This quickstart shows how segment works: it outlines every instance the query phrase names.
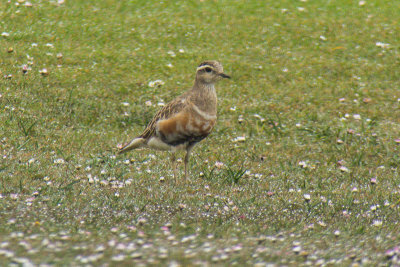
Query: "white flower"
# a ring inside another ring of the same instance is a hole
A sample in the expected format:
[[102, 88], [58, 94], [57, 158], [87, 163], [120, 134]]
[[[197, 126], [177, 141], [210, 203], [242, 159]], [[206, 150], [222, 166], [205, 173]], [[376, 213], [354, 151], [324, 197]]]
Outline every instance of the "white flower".
[[304, 168], [308, 167], [308, 165], [305, 161], [301, 161], [297, 164], [301, 167]]
[[179, 49], [179, 53], [184, 53], [185, 52], [184, 49]]
[[30, 70], [32, 69], [27, 65], [23, 65], [22, 67], [22, 71], [23, 73], [27, 73], [29, 69]]
[[258, 114], [254, 114], [253, 116], [259, 119], [260, 119], [261, 122], [264, 122], [266, 120]]
[[364, 6], [366, 3], [367, 2], [362, 0], [361, 1], [360, 0], [358, 4], [360, 5], [358, 6]]
[[305, 200], [308, 201], [311, 199], [311, 195], [309, 194], [305, 194], [303, 195]]
[[54, 162], [56, 164], [64, 164], [65, 162], [65, 160], [61, 158], [57, 158], [59, 159], [55, 159]]
[[88, 181], [91, 185], [92, 184], [95, 182], [94, 179], [91, 174], [89, 174], [87, 175]]
[[173, 51], [169, 51], [166, 53], [172, 57], [176, 57], [176, 55]]
[[384, 49], [387, 48], [391, 47], [389, 46], [391, 45], [386, 43], [380, 42], [376, 42], [376, 46]]
[[298, 253], [301, 251], [301, 247], [299, 246], [295, 246], [292, 248], [293, 252]]
[[148, 86], [151, 87], [161, 86], [165, 84], [164, 81], [157, 79], [159, 80], [151, 81], [149, 82]]
[[47, 76], [48, 74], [48, 70], [45, 68], [42, 69], [38, 72], [44, 76]]
[[224, 165], [224, 163], [220, 162], [216, 162], [215, 165], [215, 167], [220, 168], [222, 168]]
[[128, 102], [123, 102], [121, 103], [123, 106], [127, 106], [126, 107], [130, 105]]
[[353, 114], [353, 118], [356, 120], [360, 120], [361, 118], [362, 117], [358, 114]]
[[100, 180], [100, 185], [105, 186], [109, 185], [109, 182], [106, 180], [102, 180], [101, 182]]
[[1, 36], [6, 37], [8, 37], [10, 34], [6, 32], [2, 32]]
[[152, 102], [149, 100], [145, 102], [145, 105], [148, 106], [152, 106]]
[[343, 166], [342, 166], [338, 169], [340, 169], [340, 171], [344, 172], [349, 173], [350, 171], [347, 167]]
[[321, 40], [326, 41], [327, 39], [325, 36], [321, 35], [320, 38]]
[[373, 222], [373, 226], [380, 227], [378, 226], [382, 226], [383, 222], [380, 220], [374, 220]]
[[121, 254], [117, 255], [116, 255], [111, 258], [112, 261], [115, 261], [120, 262], [124, 260], [125, 259], [125, 255]]
[[231, 141], [235, 142], [243, 142], [247, 139], [246, 138], [245, 136], [238, 136], [240, 137], [237, 137]]

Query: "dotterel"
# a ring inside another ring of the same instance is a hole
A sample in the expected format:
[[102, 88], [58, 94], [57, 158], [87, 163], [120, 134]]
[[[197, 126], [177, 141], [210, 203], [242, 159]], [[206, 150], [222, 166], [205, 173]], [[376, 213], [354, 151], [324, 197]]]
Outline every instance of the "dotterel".
[[175, 152], [181, 149], [186, 151], [186, 155], [184, 159], [185, 169], [185, 179], [188, 179], [188, 164], [191, 151], [195, 144], [207, 137], [211, 132], [217, 120], [217, 99], [216, 90], [214, 84], [223, 78], [231, 78], [224, 73], [222, 65], [217, 61], [205, 61], [197, 67], [195, 82], [192, 89], [186, 92], [169, 103], [159, 110], [143, 132], [143, 133], [121, 148], [118, 153], [120, 154], [131, 150], [143, 147], [147, 147], [160, 150], [169, 150], [173, 152], [171, 157], [174, 176], [176, 180]]

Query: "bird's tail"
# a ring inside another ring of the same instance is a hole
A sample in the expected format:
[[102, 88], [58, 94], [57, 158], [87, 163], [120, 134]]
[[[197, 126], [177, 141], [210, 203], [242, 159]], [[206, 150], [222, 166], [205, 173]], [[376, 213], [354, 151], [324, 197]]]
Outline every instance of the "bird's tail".
[[145, 144], [146, 140], [146, 139], [139, 137], [132, 140], [132, 141], [123, 147], [118, 151], [118, 154], [121, 154], [134, 149], [141, 147]]

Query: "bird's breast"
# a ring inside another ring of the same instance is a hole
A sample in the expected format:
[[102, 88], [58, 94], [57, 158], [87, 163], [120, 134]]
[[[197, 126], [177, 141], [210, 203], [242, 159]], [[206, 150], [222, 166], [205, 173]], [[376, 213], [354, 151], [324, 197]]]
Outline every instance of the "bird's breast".
[[216, 115], [206, 113], [201, 111], [200, 109], [191, 107], [190, 109], [187, 109], [168, 119], [158, 121], [156, 126], [157, 134], [165, 143], [175, 145], [185, 143], [194, 143], [199, 141], [203, 139], [209, 135], [213, 128], [215, 124], [217, 119]]

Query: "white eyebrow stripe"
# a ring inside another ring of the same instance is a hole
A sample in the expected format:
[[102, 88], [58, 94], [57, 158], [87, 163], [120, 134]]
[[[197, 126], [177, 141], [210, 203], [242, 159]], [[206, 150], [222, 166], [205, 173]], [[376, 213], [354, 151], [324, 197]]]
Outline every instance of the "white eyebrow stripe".
[[218, 117], [216, 115], [212, 115], [208, 114], [205, 112], [201, 110], [195, 105], [193, 105], [193, 108], [196, 113], [197, 113], [202, 117], [207, 120], [214, 120]]
[[198, 66], [197, 71], [207, 68], [210, 68], [215, 71], [214, 67], [213, 67], [209, 65], [204, 65], [199, 67]]

